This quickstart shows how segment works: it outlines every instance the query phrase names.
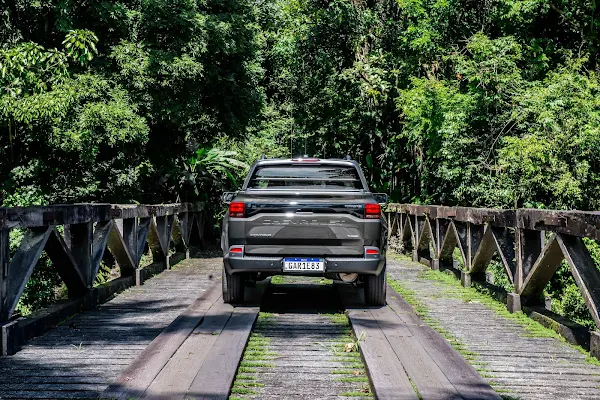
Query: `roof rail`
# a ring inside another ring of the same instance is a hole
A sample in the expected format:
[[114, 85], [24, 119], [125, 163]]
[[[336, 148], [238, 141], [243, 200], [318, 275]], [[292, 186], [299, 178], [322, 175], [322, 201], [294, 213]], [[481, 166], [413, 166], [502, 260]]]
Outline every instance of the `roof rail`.
[[263, 153], [260, 158], [260, 160], [265, 160], [266, 158], [266, 157]]
[[350, 155], [346, 155], [345, 159], [347, 160], [351, 160], [351, 159]]

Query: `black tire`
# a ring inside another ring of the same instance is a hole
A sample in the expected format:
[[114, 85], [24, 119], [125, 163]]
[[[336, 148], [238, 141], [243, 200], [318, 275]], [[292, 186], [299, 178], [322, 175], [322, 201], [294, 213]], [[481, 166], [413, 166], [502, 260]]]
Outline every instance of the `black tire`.
[[373, 306], [384, 306], [386, 303], [386, 269], [385, 265], [381, 272], [378, 276], [369, 275], [364, 278], [364, 291], [365, 301], [366, 305]]
[[240, 303], [244, 301], [244, 280], [242, 274], [227, 274], [223, 267], [222, 278], [222, 282], [223, 296], [224, 302], [229, 303]]

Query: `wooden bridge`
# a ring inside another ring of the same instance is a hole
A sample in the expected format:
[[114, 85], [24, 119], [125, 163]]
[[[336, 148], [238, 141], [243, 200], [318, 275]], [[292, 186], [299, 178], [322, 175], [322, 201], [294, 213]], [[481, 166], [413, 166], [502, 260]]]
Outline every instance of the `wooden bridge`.
[[[594, 320], [599, 327], [600, 274], [585, 243], [600, 240], [600, 212], [535, 210], [502, 210], [390, 204], [387, 211], [390, 247], [411, 257], [388, 255], [388, 307], [364, 308], [360, 288], [312, 279], [273, 279], [248, 290], [246, 305], [233, 307], [221, 302], [221, 255], [209, 245], [211, 212], [204, 204], [136, 205], [89, 204], [0, 209], [0, 349], [0, 398], [183, 398], [337, 399], [355, 397], [386, 399], [600, 399], [599, 335], [546, 309], [542, 292], [565, 259]], [[23, 317], [14, 311], [35, 268], [42, 264], [59, 275], [69, 295], [47, 308]], [[494, 257], [501, 261], [512, 290], [508, 292], [496, 286], [485, 271]], [[113, 262], [115, 267], [99, 274], [103, 266]]]

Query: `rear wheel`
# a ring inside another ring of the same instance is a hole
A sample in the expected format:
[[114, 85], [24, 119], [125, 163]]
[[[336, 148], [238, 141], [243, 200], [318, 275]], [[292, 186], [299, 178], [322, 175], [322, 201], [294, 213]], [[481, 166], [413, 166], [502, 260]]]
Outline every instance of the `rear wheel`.
[[385, 265], [381, 272], [378, 276], [370, 275], [364, 277], [364, 286], [365, 304], [372, 306], [382, 306], [386, 304], [386, 269]]
[[242, 274], [227, 274], [223, 267], [222, 278], [223, 298], [225, 303], [239, 303], [244, 301], [244, 282]]

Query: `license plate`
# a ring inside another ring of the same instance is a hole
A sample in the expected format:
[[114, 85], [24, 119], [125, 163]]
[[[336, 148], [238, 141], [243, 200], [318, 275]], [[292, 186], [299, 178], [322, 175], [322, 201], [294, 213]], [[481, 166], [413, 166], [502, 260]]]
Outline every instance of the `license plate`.
[[284, 258], [283, 263], [283, 270], [286, 271], [316, 272], [324, 272], [324, 259], [320, 258]]

